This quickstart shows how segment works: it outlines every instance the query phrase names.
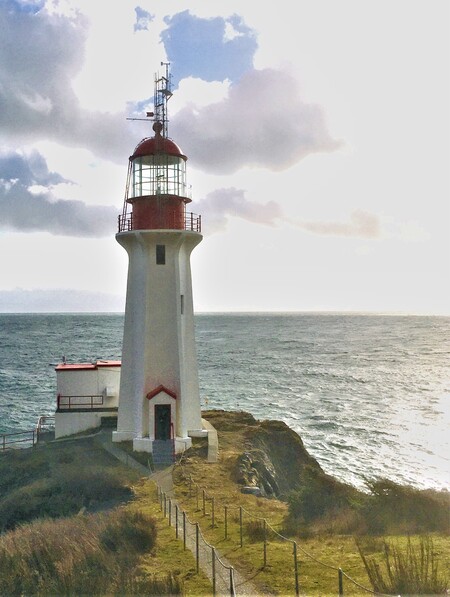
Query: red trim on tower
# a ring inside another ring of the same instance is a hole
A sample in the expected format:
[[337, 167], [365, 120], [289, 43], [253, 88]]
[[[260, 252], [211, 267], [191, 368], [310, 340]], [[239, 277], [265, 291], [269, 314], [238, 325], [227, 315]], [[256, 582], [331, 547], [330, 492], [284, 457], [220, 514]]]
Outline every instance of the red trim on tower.
[[164, 386], [163, 385], [159, 385], [158, 387], [148, 393], [147, 393], [146, 397], [149, 401], [150, 400], [160, 393], [163, 392], [174, 399], [177, 399], [177, 395], [172, 391], [168, 389]]

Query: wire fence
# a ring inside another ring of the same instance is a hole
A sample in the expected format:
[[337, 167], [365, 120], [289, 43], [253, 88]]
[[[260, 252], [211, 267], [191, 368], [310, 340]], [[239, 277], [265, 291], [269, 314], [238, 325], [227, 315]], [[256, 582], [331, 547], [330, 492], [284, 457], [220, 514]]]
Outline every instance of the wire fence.
[[286, 567], [286, 559], [290, 558], [291, 563], [288, 567], [292, 576], [292, 592], [298, 597], [301, 591], [301, 575], [299, 554], [336, 574], [336, 586], [339, 597], [344, 596], [344, 579], [361, 591], [374, 595], [384, 596], [385, 594], [377, 592], [364, 586], [344, 572], [342, 568], [329, 564], [318, 559], [299, 545], [297, 541], [284, 535], [270, 524], [268, 520], [249, 511], [242, 506], [217, 503], [214, 496], [208, 494], [206, 490], [197, 485], [189, 474], [183, 473], [189, 484], [188, 498], [196, 501], [196, 511], [201, 511], [204, 517], [209, 515], [211, 522], [210, 528], [215, 529], [223, 525], [223, 540], [231, 540], [237, 536], [239, 547], [243, 547], [245, 543], [261, 544], [261, 564], [263, 569], [270, 565], [275, 566], [279, 564], [280, 556], [280, 548], [282, 544], [290, 547], [283, 559]]
[[177, 538], [183, 541], [183, 545], [184, 549], [190, 549], [195, 556], [197, 573], [202, 569], [210, 579], [212, 583], [212, 592], [213, 596], [229, 595], [231, 597], [235, 597], [236, 593], [234, 574], [234, 568], [226, 564], [219, 556], [215, 547], [206, 540], [201, 531], [199, 523], [190, 521], [186, 512], [180, 508], [177, 502], [173, 499], [167, 496], [157, 484], [157, 495], [164, 518], [168, 519], [169, 526], [174, 527]]

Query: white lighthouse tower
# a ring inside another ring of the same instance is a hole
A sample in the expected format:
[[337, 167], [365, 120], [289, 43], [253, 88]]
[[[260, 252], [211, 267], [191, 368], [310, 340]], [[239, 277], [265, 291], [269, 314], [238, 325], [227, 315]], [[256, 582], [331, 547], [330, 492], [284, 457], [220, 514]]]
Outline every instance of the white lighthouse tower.
[[191, 436], [201, 434], [201, 413], [195, 340], [190, 255], [195, 246], [202, 240], [200, 216], [186, 212], [186, 206], [191, 201], [186, 179], [186, 157], [178, 146], [167, 134], [167, 103], [172, 94], [167, 63], [164, 76], [155, 76], [154, 112], [146, 113], [153, 121], [154, 137], [144, 139], [138, 144], [130, 158], [123, 212], [119, 219], [119, 230], [115, 238], [127, 251], [129, 260], [117, 429], [113, 434], [113, 442], [132, 440], [134, 451], [154, 452], [157, 444], [170, 442], [177, 453], [191, 445]]

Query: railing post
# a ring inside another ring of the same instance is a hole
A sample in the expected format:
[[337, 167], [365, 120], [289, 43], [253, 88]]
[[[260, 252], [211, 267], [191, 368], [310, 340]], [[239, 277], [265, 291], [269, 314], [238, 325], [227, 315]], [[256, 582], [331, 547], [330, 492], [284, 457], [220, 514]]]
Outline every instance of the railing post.
[[176, 538], [178, 539], [179, 534], [178, 527], [178, 514], [179, 516], [178, 504], [176, 504], [175, 509], [175, 513], [176, 531]]
[[171, 526], [171, 513], [172, 507], [171, 509], [172, 502], [170, 498], [169, 499], [169, 506], [168, 510], [169, 526]]
[[226, 541], [228, 537], [228, 515], [227, 517], [228, 510], [227, 506], [224, 506], [224, 537]]
[[199, 508], [199, 488], [200, 487], [196, 486], [196, 509], [198, 512]]
[[196, 570], [198, 574], [199, 572], [199, 524], [197, 521], [195, 525], [196, 529]]
[[212, 552], [212, 581], [213, 597], [216, 595], [216, 565], [215, 558], [216, 560], [215, 548], [213, 547], [211, 548]]
[[264, 519], [263, 522], [263, 533], [264, 537], [263, 552], [263, 564], [264, 568], [266, 567], [267, 563], [267, 526], [266, 519]]
[[338, 575], [339, 593], [339, 597], [341, 597], [344, 595], [343, 584], [343, 575], [342, 570], [340, 567], [338, 570]]
[[294, 569], [295, 581], [295, 593], [296, 597], [300, 596], [299, 595], [299, 580], [298, 569], [297, 548], [297, 544], [294, 540], [293, 545]]
[[243, 509], [241, 505], [239, 508], [239, 514], [240, 532], [240, 547], [243, 547]]
[[164, 494], [164, 518], [166, 518], [167, 512], [167, 497], [165, 493]]
[[183, 516], [183, 547], [185, 551], [186, 549], [186, 513], [184, 510], [182, 514]]

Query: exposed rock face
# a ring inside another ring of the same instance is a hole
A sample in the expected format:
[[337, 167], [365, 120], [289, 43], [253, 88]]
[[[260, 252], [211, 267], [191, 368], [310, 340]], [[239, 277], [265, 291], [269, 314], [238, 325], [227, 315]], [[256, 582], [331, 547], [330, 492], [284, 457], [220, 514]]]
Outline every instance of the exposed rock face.
[[209, 411], [206, 416], [219, 432], [219, 451], [220, 449], [220, 432], [239, 430], [244, 430], [245, 446], [245, 451], [237, 456], [234, 475], [236, 482], [241, 485], [244, 491], [267, 497], [284, 497], [291, 490], [295, 488], [300, 484], [305, 466], [319, 473], [323, 472], [317, 461], [307, 452], [299, 435], [281, 421], [258, 421], [249, 413], [241, 412]]

